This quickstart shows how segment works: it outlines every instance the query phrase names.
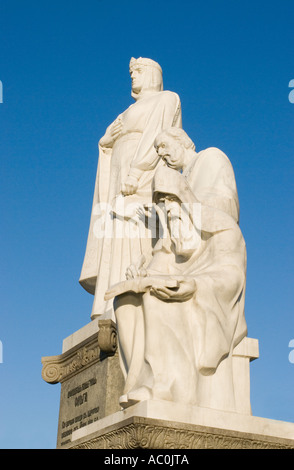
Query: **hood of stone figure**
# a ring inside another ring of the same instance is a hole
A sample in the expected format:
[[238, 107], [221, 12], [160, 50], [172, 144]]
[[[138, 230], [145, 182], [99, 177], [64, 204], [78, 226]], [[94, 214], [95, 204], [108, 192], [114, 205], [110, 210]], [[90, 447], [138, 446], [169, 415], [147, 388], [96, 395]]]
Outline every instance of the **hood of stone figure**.
[[[213, 233], [222, 230], [233, 228], [239, 230], [238, 225], [232, 217], [218, 208], [208, 204], [204, 201], [198, 201], [193, 191], [186, 178], [178, 171], [167, 166], [163, 166], [158, 168], [154, 176], [152, 184], [153, 186], [153, 201], [156, 205], [164, 195], [175, 196], [179, 199], [180, 202], [187, 205], [191, 220], [197, 229], [203, 230], [206, 232]], [[195, 221], [193, 203], [201, 206], [196, 212], [198, 215], [201, 210], [201, 215]]]
[[153, 181], [153, 202], [157, 203], [162, 194], [175, 196], [183, 203], [193, 202], [197, 202], [192, 190], [189, 185], [187, 180], [183, 176], [180, 172], [167, 166], [163, 166], [158, 168], [154, 176]]

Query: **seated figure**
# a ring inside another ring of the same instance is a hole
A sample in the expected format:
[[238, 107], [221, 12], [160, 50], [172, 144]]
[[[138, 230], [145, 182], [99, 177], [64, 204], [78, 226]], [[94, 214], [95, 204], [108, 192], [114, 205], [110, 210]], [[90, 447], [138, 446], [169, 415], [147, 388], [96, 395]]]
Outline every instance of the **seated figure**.
[[236, 411], [232, 366], [232, 350], [247, 334], [244, 307], [246, 276], [246, 247], [239, 225], [239, 205], [233, 168], [225, 154], [214, 147], [196, 153], [194, 144], [182, 129], [167, 129], [156, 138], [155, 149], [167, 165], [158, 168], [153, 181], [153, 199], [163, 230], [163, 235], [155, 245], [151, 262], [144, 269], [141, 263], [128, 269], [126, 280], [109, 288], [105, 298], [115, 298], [114, 305], [117, 325], [121, 366], [125, 376], [125, 390], [120, 402], [123, 408], [144, 400], [155, 399], [231, 411]]

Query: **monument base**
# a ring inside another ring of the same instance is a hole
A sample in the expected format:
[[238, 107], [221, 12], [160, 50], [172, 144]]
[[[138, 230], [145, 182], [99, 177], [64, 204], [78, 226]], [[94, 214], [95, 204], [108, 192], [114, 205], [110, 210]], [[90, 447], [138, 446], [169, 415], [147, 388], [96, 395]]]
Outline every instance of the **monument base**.
[[42, 357], [43, 368], [42, 376], [45, 381], [52, 384], [61, 383], [61, 390], [57, 442], [57, 448], [64, 448], [70, 443], [73, 432], [116, 412], [120, 410], [119, 399], [123, 391], [124, 379], [120, 368], [117, 347], [115, 325], [111, 320], [94, 320], [67, 338], [63, 342], [62, 355]]
[[42, 357], [43, 368], [42, 376], [45, 381], [52, 384], [61, 383], [61, 392], [57, 441], [57, 448], [70, 449], [83, 449], [87, 448], [100, 449], [209, 449], [294, 448], [294, 424], [251, 416], [250, 397], [250, 362], [258, 357], [258, 341], [251, 338], [245, 338], [235, 349], [233, 355], [233, 376], [236, 398], [236, 413], [185, 405], [163, 401], [144, 401], [122, 411], [119, 405], [119, 397], [123, 394], [124, 380], [119, 363], [116, 336], [116, 325], [109, 319], [95, 319], [63, 341], [62, 355]]
[[145, 401], [101, 419], [72, 433], [70, 442], [64, 447], [75, 449], [294, 449], [294, 424], [290, 423], [235, 413], [225, 412], [210, 409], [177, 404], [164, 401]]

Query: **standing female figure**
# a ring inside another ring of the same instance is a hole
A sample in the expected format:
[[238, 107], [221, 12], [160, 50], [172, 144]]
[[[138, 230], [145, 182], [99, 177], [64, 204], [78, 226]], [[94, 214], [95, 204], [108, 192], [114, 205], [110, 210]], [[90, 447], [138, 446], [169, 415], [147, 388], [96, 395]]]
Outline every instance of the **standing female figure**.
[[[140, 230], [139, 225], [144, 223], [138, 218], [125, 217], [135, 205], [152, 203], [152, 180], [157, 166], [161, 163], [154, 147], [155, 137], [165, 128], [182, 126], [180, 99], [177, 94], [169, 91], [163, 91], [162, 71], [159, 64], [150, 59], [142, 58], [136, 59], [132, 58], [130, 62], [130, 73], [132, 81], [132, 96], [136, 101], [115, 119], [99, 142], [99, 158], [87, 246], [80, 279], [80, 283], [87, 291], [95, 296], [91, 317], [93, 319], [102, 314], [108, 318], [113, 318], [113, 310], [112, 301], [105, 302], [104, 297], [105, 293], [110, 286], [125, 279], [125, 273], [128, 266], [136, 262], [142, 253], [148, 261], [152, 254], [152, 237], [144, 236], [145, 230]], [[105, 219], [104, 208], [111, 208], [111, 224], [116, 228], [103, 235], [101, 221]], [[118, 200], [123, 208], [122, 213], [117, 213]], [[116, 222], [121, 222], [119, 234], [115, 232], [117, 227]], [[137, 236], [129, 236], [133, 231], [135, 223]]]

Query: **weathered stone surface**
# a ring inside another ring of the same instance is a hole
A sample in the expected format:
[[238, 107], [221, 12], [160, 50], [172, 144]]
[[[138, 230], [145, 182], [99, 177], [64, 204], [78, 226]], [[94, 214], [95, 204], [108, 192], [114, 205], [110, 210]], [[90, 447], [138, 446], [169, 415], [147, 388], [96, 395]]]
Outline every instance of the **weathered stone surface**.
[[211, 449], [294, 449], [294, 424], [234, 413], [229, 413], [195, 407], [189, 407], [175, 406], [175, 404], [157, 401], [138, 404], [125, 410], [103, 419], [99, 422], [73, 433], [71, 442], [66, 448], [85, 449]]
[[[116, 347], [116, 331], [114, 323], [110, 320], [103, 320], [100, 326], [97, 321], [97, 331], [89, 337], [75, 344], [72, 339], [64, 343], [74, 345], [58, 356], [46, 357], [42, 359], [43, 365], [42, 375], [44, 380], [53, 384], [61, 382], [61, 389], [57, 444], [59, 449], [71, 442], [71, 437], [73, 432], [119, 410], [119, 400], [123, 387], [123, 378], [119, 364], [118, 353]], [[78, 340], [84, 338], [79, 331]]]
[[227, 431], [221, 431], [216, 428], [206, 428], [198, 426], [181, 428], [175, 424], [168, 426], [159, 423], [155, 420], [151, 420], [140, 418], [133, 418], [130, 422], [99, 436], [93, 437], [87, 440], [82, 440], [69, 447], [76, 449], [294, 449], [294, 441], [290, 441], [282, 439], [271, 439], [266, 436], [262, 437], [251, 434], [234, 433]]

